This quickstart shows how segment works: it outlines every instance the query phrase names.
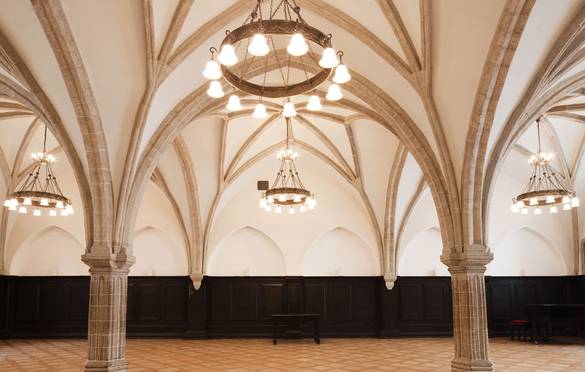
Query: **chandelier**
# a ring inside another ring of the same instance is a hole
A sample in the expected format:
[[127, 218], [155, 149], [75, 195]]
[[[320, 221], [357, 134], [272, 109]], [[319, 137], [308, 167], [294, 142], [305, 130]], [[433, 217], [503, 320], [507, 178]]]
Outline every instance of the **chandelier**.
[[31, 154], [34, 162], [32, 170], [17, 191], [8, 196], [3, 205], [11, 211], [15, 211], [21, 214], [27, 214], [32, 209], [32, 215], [37, 217], [42, 215], [42, 210], [48, 210], [48, 216], [66, 216], [74, 213], [71, 200], [65, 197], [62, 192], [52, 169], [52, 165], [56, 160], [54, 156], [48, 153], [46, 149], [47, 133], [47, 129], [45, 125], [43, 147], [43, 151]]
[[239, 92], [259, 97], [253, 114], [255, 118], [267, 118], [266, 107], [263, 103], [263, 98], [284, 98], [284, 116], [289, 117], [296, 115], [296, 110], [289, 97], [304, 94], [311, 94], [305, 109], [317, 112], [321, 107], [320, 97], [316, 93], [316, 89], [333, 75], [332, 82], [328, 88], [326, 99], [330, 101], [340, 100], [343, 96], [340, 86], [351, 79], [348, 69], [342, 62], [343, 52], [334, 50], [331, 42], [332, 36], [308, 25], [301, 15], [301, 10], [294, 0], [259, 0], [241, 26], [231, 31], [227, 31], [219, 50], [214, 47], [210, 48], [211, 56], [202, 74], [210, 81], [207, 93], [210, 97], [220, 98], [225, 95], [220, 81], [223, 77], [237, 92], [229, 97], [226, 108], [230, 111], [237, 111], [242, 109]]
[[531, 156], [528, 163], [533, 167], [532, 174], [524, 191], [512, 200], [511, 211], [515, 213], [528, 214], [530, 208], [533, 208], [534, 214], [542, 214], [543, 207], [549, 207], [549, 213], [553, 214], [558, 212], [558, 208], [562, 205], [562, 210], [568, 210], [579, 206], [579, 200], [576, 196], [576, 193], [570, 189], [564, 177], [553, 170], [550, 163], [553, 158], [553, 154], [549, 154], [542, 152], [541, 148], [540, 129], [540, 118], [537, 119], [538, 153]]
[[286, 125], [286, 147], [278, 153], [278, 159], [280, 162], [279, 170], [274, 181], [270, 187], [263, 192], [258, 206], [268, 212], [282, 213], [284, 208], [288, 208], [288, 214], [296, 214], [296, 206], [302, 212], [315, 209], [317, 201], [314, 195], [304, 187], [294, 162], [298, 157], [298, 153], [289, 147], [289, 133], [291, 125], [291, 119], [285, 117]]

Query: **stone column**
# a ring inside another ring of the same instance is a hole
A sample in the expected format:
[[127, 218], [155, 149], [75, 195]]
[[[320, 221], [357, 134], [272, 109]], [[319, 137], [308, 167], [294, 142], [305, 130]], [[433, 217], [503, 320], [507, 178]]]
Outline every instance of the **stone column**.
[[486, 264], [492, 260], [493, 256], [485, 246], [479, 245], [471, 245], [463, 252], [456, 252], [441, 256], [441, 261], [448, 266], [451, 277], [453, 312], [453, 324], [455, 351], [455, 356], [451, 363], [452, 371], [461, 372], [466, 371], [493, 371], [493, 366], [489, 359], [489, 350], [485, 283], [484, 274]]
[[91, 267], [89, 271], [91, 277], [89, 303], [88, 336], [88, 357], [85, 367], [85, 371], [128, 371], [128, 366], [125, 356], [126, 334], [127, 283], [129, 268], [135, 260], [129, 258], [114, 255], [101, 257], [87, 255], [83, 257], [83, 261]]

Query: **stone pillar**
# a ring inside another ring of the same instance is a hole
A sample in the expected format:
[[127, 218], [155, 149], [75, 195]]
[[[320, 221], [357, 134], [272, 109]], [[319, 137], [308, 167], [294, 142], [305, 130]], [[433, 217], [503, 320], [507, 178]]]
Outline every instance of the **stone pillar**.
[[493, 366], [489, 359], [489, 351], [486, 298], [484, 273], [486, 264], [492, 260], [493, 256], [485, 246], [479, 245], [470, 245], [466, 251], [451, 253], [441, 257], [442, 262], [448, 266], [451, 277], [453, 312], [453, 324], [455, 351], [455, 356], [451, 363], [452, 371], [461, 372], [466, 371], [493, 371]]
[[128, 365], [125, 358], [126, 330], [127, 286], [129, 268], [134, 261], [126, 257], [118, 257], [114, 255], [110, 257], [83, 256], [83, 261], [90, 266], [90, 274], [91, 278], [90, 285], [88, 331], [88, 357], [85, 367], [85, 371], [128, 371]]

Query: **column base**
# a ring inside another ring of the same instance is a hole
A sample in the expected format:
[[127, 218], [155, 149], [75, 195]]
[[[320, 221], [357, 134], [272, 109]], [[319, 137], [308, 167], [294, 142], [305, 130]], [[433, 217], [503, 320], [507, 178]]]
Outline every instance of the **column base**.
[[88, 360], [85, 365], [85, 372], [115, 372], [128, 371], [128, 362], [124, 359], [119, 360], [112, 360], [108, 361], [94, 360]]
[[483, 371], [488, 371], [490, 372], [494, 370], [493, 365], [489, 360], [470, 360], [458, 358], [454, 358], [451, 363], [451, 372], [460, 372]]

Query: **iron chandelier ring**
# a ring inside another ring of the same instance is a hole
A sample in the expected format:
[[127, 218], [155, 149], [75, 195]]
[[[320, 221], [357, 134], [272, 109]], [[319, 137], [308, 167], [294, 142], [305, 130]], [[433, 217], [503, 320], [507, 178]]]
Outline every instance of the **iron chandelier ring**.
[[[36, 207], [47, 208], [54, 208], [56, 205], [56, 201], [60, 201], [67, 205], [71, 205], [71, 200], [61, 195], [53, 193], [38, 191], [19, 191], [12, 194], [12, 197], [17, 198], [21, 204], [25, 198], [31, 198], [31, 205]], [[49, 200], [48, 205], [41, 205], [38, 199], [42, 199], [45, 198]]]
[[[277, 19], [265, 20], [245, 24], [227, 33], [220, 46], [228, 44], [232, 45], [238, 42], [252, 37], [261, 30], [264, 35], [292, 35], [295, 33], [301, 33], [307, 39], [324, 48], [331, 47], [331, 35], [325, 33], [313, 27], [301, 22]], [[319, 67], [320, 71], [312, 77], [295, 84], [284, 86], [265, 86], [253, 83], [238, 76], [231, 71], [228, 66], [221, 65], [222, 74], [227, 82], [235, 88], [249, 94], [267, 98], [281, 98], [304, 94], [314, 90], [329, 78], [333, 69]]]
[[541, 198], [550, 196], [554, 197], [554, 202], [548, 202], [542, 199], [537, 199], [537, 204], [533, 206], [542, 206], [558, 204], [562, 203], [563, 197], [567, 196], [572, 197], [576, 193], [565, 190], [559, 189], [554, 190], [544, 190], [527, 192], [519, 195], [515, 198], [513, 200], [514, 203], [541, 197]]

